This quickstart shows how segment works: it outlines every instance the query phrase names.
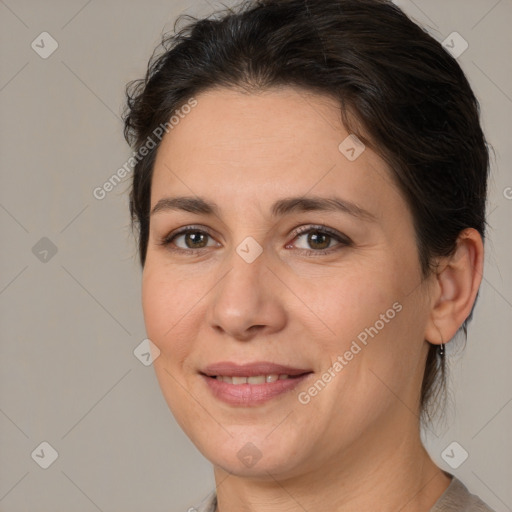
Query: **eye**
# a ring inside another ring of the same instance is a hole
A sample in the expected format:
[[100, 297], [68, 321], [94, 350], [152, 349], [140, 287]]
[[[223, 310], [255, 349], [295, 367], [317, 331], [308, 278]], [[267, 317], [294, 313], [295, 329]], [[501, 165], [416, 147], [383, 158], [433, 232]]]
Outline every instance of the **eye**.
[[342, 247], [352, 245], [351, 240], [345, 235], [324, 226], [304, 226], [295, 231], [294, 245], [289, 244], [285, 247], [289, 248], [293, 246], [297, 246], [297, 241], [302, 241], [303, 246], [298, 248], [304, 250], [307, 254], [314, 255], [318, 255], [327, 254]]
[[[295, 230], [293, 234], [294, 236], [293, 243], [287, 244], [286, 248], [297, 248], [305, 254], [314, 256], [328, 254], [337, 250], [343, 247], [352, 245], [352, 241], [345, 235], [325, 226], [316, 225], [314, 226], [303, 226]], [[202, 227], [188, 226], [176, 231], [172, 232], [159, 241], [159, 245], [165, 246], [172, 251], [192, 255], [199, 251], [212, 247], [218, 247], [222, 245], [215, 241], [210, 233]], [[297, 247], [297, 241], [308, 245], [305, 247]]]
[[[160, 245], [167, 246], [172, 250], [182, 252], [192, 252], [196, 250], [199, 250], [218, 245], [212, 238], [212, 236], [206, 231], [197, 227], [189, 226], [176, 232], [171, 233], [162, 239], [159, 243]], [[208, 244], [209, 240], [214, 243]]]

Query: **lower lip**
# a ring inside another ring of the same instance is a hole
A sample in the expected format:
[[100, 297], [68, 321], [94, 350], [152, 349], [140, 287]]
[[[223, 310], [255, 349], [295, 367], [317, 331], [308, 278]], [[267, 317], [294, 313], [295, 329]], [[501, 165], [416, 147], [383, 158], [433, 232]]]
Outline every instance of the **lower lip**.
[[307, 378], [310, 374], [304, 374], [297, 377], [290, 377], [287, 379], [280, 379], [274, 382], [259, 384], [239, 384], [237, 385], [224, 382], [215, 378], [202, 375], [213, 395], [219, 399], [231, 405], [240, 406], [253, 406], [261, 404], [292, 390]]

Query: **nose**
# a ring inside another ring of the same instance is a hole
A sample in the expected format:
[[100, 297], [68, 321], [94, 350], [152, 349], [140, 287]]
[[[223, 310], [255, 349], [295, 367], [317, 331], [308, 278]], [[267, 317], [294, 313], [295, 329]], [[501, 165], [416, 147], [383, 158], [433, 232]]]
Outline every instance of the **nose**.
[[256, 260], [248, 263], [234, 250], [229, 262], [229, 269], [218, 276], [218, 283], [209, 295], [208, 320], [212, 328], [225, 335], [240, 341], [248, 341], [258, 336], [265, 336], [280, 331], [286, 325], [285, 292], [283, 285], [270, 268], [264, 251]]

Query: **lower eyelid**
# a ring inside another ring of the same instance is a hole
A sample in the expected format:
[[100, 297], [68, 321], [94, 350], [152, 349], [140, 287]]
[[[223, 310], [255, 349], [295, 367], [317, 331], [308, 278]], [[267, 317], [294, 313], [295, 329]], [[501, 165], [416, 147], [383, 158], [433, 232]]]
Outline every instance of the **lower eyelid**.
[[[330, 254], [334, 253], [344, 247], [347, 247], [348, 244], [342, 241], [334, 240], [336, 242], [331, 246], [324, 249], [299, 248], [296, 248], [297, 251], [308, 256], [310, 255], [317, 256]], [[290, 244], [285, 247], [288, 248], [293, 248]]]

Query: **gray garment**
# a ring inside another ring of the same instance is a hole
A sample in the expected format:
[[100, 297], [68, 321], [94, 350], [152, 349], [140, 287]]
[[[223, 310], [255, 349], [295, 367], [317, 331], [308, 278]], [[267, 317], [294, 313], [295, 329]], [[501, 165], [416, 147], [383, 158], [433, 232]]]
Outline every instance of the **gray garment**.
[[[480, 500], [478, 496], [471, 494], [461, 481], [454, 477], [452, 477], [451, 483], [430, 511], [431, 512], [494, 512], [493, 510]], [[214, 512], [215, 508], [211, 511]]]
[[[452, 481], [448, 487], [438, 500], [430, 512], [495, 512], [484, 503], [476, 496], [470, 493], [463, 483], [455, 477], [452, 477]], [[203, 505], [195, 509], [189, 509], [189, 512], [215, 512], [217, 504], [216, 494], [212, 494]]]

